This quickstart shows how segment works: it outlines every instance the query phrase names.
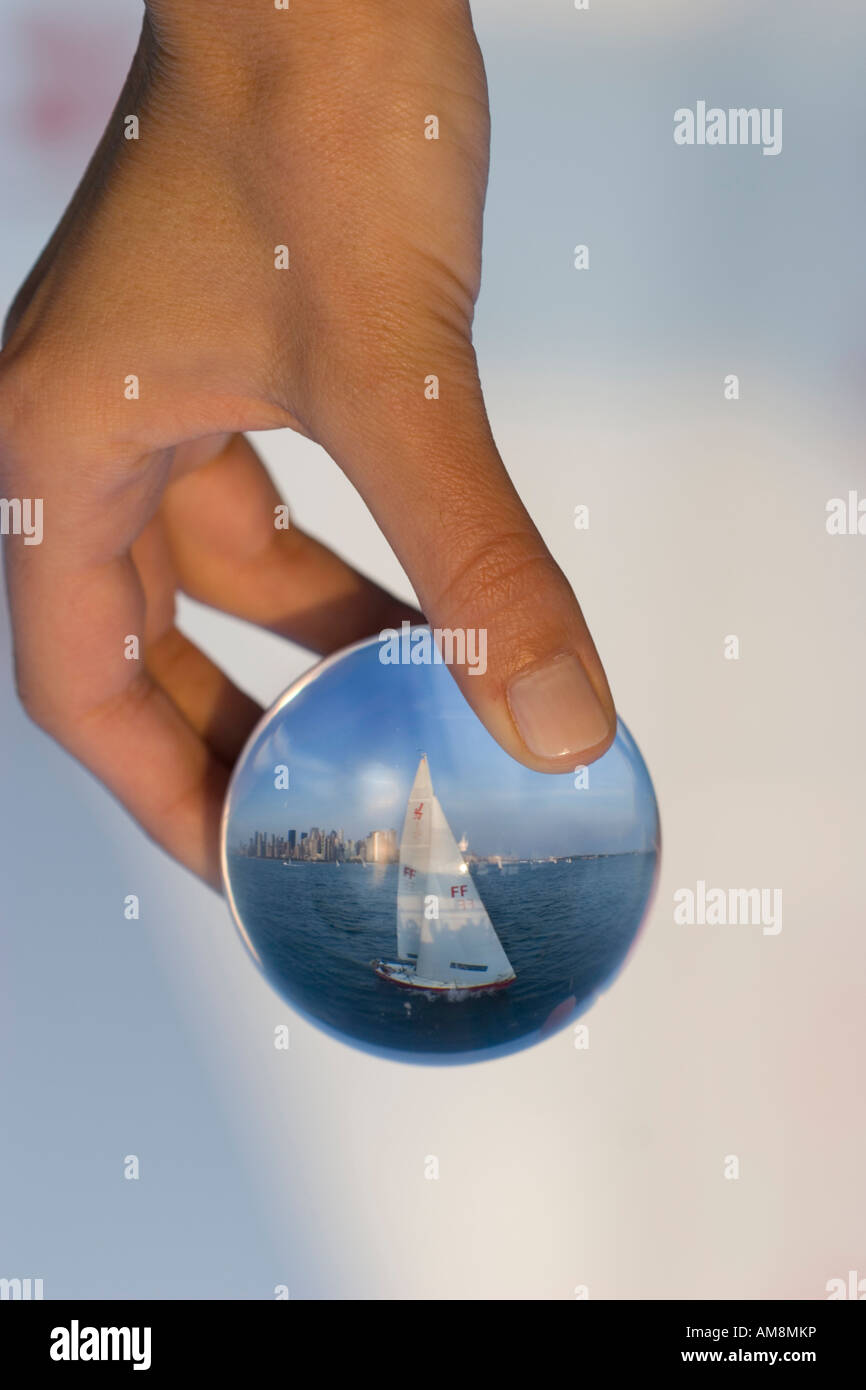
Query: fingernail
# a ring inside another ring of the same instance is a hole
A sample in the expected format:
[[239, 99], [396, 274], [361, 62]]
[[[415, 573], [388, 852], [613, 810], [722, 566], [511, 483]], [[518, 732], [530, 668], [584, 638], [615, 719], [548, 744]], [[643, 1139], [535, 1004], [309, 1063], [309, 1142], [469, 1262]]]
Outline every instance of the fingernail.
[[610, 733], [610, 722], [581, 663], [574, 655], [564, 654], [537, 669], [515, 677], [508, 690], [508, 702], [517, 727], [529, 750], [538, 757], [551, 758], [571, 753], [575, 754], [601, 743]]

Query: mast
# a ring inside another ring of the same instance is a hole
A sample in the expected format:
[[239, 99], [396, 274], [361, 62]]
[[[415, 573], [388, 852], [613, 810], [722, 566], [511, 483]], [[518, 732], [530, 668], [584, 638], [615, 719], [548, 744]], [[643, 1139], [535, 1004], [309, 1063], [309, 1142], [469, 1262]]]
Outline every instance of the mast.
[[408, 800], [400, 844], [397, 921], [397, 953], [400, 960], [416, 961], [424, 906], [425, 885], [430, 849], [431, 807], [433, 791], [426, 755], [422, 754]]

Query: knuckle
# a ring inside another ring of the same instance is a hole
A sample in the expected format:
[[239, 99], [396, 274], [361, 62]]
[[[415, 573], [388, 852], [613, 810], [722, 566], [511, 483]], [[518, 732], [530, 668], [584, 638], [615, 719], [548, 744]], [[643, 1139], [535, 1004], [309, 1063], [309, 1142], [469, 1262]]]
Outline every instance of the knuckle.
[[482, 611], [493, 614], [510, 612], [531, 602], [542, 602], [547, 585], [564, 583], [562, 573], [538, 534], [523, 530], [496, 536], [476, 546], [459, 564], [433, 605], [439, 611]]
[[0, 480], [8, 477], [16, 450], [15, 443], [19, 433], [19, 420], [21, 409], [21, 390], [17, 379], [8, 363], [0, 356]]
[[33, 350], [11, 357], [6, 351], [0, 357], [0, 478], [6, 478], [23, 470], [29, 452], [39, 444], [39, 423], [43, 415], [42, 402], [45, 398], [43, 360]]

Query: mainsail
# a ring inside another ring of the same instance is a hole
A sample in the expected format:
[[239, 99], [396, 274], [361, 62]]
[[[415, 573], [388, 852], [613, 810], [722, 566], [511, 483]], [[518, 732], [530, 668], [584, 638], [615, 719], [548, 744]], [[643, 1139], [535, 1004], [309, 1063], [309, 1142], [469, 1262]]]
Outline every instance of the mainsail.
[[377, 973], [396, 982], [421, 988], [471, 990], [506, 986], [516, 975], [495, 931], [433, 789], [426, 756], [422, 755], [409, 797], [401, 839], [397, 912], [398, 962], [378, 962]]

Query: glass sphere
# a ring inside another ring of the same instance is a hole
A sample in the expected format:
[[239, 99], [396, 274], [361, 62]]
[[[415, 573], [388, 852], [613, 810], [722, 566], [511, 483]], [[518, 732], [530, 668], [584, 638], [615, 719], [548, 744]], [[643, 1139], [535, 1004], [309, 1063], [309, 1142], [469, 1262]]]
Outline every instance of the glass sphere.
[[227, 898], [243, 941], [274, 988], [297, 1010], [330, 1033], [366, 1050], [419, 1062], [478, 1060], [526, 1047], [569, 1025], [615, 977], [630, 950], [650, 904], [659, 862], [659, 820], [652, 783], [639, 751], [621, 720], [610, 750], [595, 763], [558, 775], [536, 773], [515, 762], [487, 733], [442, 662], [383, 664], [381, 641], [374, 637], [322, 662], [287, 691], [257, 725], [234, 771], [223, 816], [222, 859]]

